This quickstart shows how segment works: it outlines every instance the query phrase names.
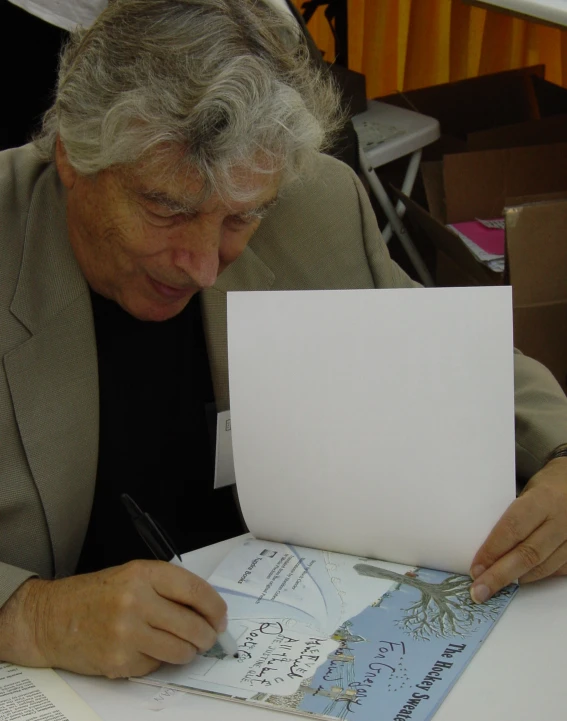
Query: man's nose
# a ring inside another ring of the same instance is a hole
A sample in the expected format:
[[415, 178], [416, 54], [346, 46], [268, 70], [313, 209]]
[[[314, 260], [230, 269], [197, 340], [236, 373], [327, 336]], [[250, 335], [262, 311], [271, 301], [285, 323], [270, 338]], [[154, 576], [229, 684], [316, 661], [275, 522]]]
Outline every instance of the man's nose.
[[174, 252], [174, 264], [187, 275], [200, 287], [205, 288], [213, 285], [217, 278], [219, 267], [219, 249], [222, 233], [222, 227], [215, 227], [217, 224], [200, 224], [200, 228], [195, 226], [188, 228], [182, 243]]
[[219, 263], [218, 248], [209, 252], [194, 252], [182, 250], [177, 252], [174, 262], [176, 266], [192, 279], [195, 284], [202, 288], [210, 287], [215, 283], [218, 273]]

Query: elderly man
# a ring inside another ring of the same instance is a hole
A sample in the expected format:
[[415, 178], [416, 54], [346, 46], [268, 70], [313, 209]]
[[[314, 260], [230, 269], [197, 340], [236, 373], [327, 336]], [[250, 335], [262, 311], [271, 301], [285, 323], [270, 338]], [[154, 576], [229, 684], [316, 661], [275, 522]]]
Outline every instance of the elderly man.
[[[363, 188], [348, 167], [318, 153], [337, 124], [337, 97], [328, 80], [310, 66], [302, 41], [281, 16], [258, 2], [233, 0], [115, 0], [90, 30], [75, 34], [62, 59], [56, 100], [37, 143], [0, 155], [0, 356], [0, 660], [113, 676], [145, 674], [164, 661], [182, 664], [213, 643], [226, 624], [224, 602], [207, 583], [185, 570], [163, 562], [139, 559], [147, 555], [119, 503], [120, 493], [129, 492], [172, 530], [183, 552], [243, 530], [231, 492], [213, 491], [207, 424], [208, 408], [227, 408], [226, 291], [233, 289], [408, 287], [416, 285], [389, 259]], [[472, 563], [473, 597], [480, 602], [518, 576], [527, 581], [567, 571], [567, 459], [560, 456], [567, 437], [567, 401], [551, 375], [534, 361], [516, 354], [517, 462], [527, 490], [508, 510]]]

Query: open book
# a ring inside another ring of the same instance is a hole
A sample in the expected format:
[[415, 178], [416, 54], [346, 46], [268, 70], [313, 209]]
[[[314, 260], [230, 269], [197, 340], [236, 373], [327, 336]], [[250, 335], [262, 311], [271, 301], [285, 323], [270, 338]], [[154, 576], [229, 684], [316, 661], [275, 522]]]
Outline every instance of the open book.
[[472, 604], [467, 572], [474, 553], [515, 495], [511, 294], [508, 288], [455, 288], [445, 289], [234, 294], [229, 297], [229, 350], [233, 439], [236, 479], [244, 517], [253, 536], [234, 548], [209, 579], [229, 604], [229, 629], [240, 647], [239, 659], [226, 658], [217, 646], [186, 667], [164, 666], [143, 681], [320, 718], [393, 721], [429, 719], [513, 597], [516, 587], [509, 587], [483, 605]]

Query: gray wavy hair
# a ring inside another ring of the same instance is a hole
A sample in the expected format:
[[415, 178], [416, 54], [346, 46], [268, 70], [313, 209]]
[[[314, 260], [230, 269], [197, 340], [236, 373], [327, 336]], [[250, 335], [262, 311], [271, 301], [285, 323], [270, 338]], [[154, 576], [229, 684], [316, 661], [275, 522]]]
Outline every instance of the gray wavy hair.
[[81, 175], [92, 175], [110, 166], [134, 164], [142, 160], [158, 165], [167, 156], [170, 167], [173, 147], [177, 161], [199, 172], [206, 195], [215, 192], [235, 200], [247, 200], [241, 171], [282, 174], [282, 186], [303, 175], [317, 151], [325, 149], [342, 122], [338, 93], [329, 75], [310, 60], [308, 49], [294, 22], [260, 0], [114, 0], [91, 28], [75, 31], [61, 56], [56, 98], [34, 143], [44, 159], [53, 159], [58, 134], [71, 164]]

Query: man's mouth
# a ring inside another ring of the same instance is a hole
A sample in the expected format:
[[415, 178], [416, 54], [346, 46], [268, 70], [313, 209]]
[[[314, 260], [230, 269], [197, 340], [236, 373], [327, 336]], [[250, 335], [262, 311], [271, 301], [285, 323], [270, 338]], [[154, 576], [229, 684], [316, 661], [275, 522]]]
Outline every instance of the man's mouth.
[[151, 286], [162, 298], [169, 300], [179, 300], [190, 297], [192, 295], [199, 289], [195, 287], [181, 288], [168, 285], [156, 280], [148, 275], [148, 279]]

